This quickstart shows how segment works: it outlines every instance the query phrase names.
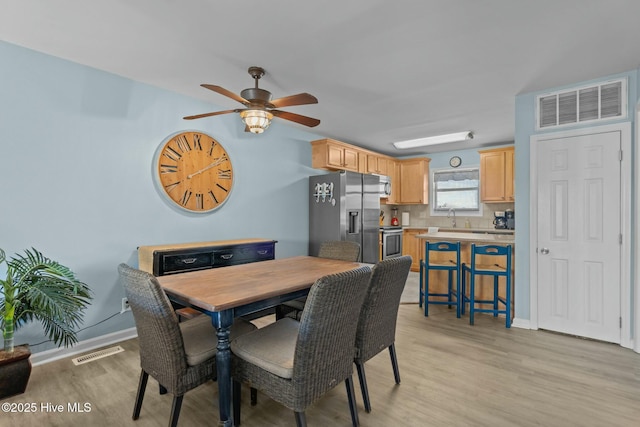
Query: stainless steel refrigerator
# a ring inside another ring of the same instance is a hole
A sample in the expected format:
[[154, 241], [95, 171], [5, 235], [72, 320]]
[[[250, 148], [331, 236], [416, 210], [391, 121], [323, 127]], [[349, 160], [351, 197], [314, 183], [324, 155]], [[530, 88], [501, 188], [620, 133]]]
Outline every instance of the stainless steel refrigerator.
[[379, 218], [380, 210], [379, 177], [375, 175], [370, 175], [344, 171], [309, 177], [309, 255], [317, 256], [321, 242], [332, 240], [345, 240], [357, 242], [361, 247], [361, 262], [374, 264], [378, 261], [379, 253]]

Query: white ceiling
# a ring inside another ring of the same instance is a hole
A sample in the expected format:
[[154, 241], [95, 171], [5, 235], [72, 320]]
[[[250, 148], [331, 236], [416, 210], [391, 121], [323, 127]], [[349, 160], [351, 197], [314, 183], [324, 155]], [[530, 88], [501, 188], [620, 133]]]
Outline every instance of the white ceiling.
[[[246, 69], [255, 64], [268, 72], [259, 84], [276, 98], [305, 91], [319, 98], [319, 104], [282, 109], [322, 120], [311, 132], [394, 155], [416, 154], [513, 142], [515, 96], [635, 69], [640, 66], [640, 1], [634, 0], [275, 0], [57, 0], [0, 0], [0, 40], [2, 40], [211, 102], [213, 110], [243, 107], [233, 100], [198, 86], [202, 83], [216, 84], [236, 93], [254, 84]], [[398, 152], [391, 142], [465, 130], [476, 133], [471, 146], [467, 143]], [[184, 111], [185, 116], [208, 111]], [[215, 117], [200, 120], [220, 120]]]

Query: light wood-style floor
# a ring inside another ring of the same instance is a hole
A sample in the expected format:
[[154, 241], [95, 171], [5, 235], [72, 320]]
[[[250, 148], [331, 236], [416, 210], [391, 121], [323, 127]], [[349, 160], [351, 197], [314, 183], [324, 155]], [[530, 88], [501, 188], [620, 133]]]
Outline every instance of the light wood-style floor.
[[[586, 340], [547, 332], [505, 328], [502, 319], [479, 315], [475, 326], [469, 326], [467, 318], [458, 319], [444, 306], [434, 308], [431, 317], [425, 318], [416, 304], [402, 304], [400, 310], [396, 342], [402, 382], [398, 387], [394, 382], [388, 352], [382, 353], [366, 364], [373, 411], [365, 414], [355, 372], [354, 374], [361, 426], [640, 426], [640, 355], [616, 345]], [[1, 402], [37, 403], [37, 413], [0, 413], [0, 425], [43, 426], [167, 426], [172, 396], [158, 394], [157, 383], [150, 379], [139, 420], [132, 421], [131, 416], [139, 372], [137, 340], [121, 342], [125, 352], [75, 367], [69, 359], [34, 367], [27, 393]], [[217, 387], [212, 381], [185, 395], [179, 426], [217, 425]], [[306, 412], [309, 426], [351, 426], [344, 384], [340, 384]], [[248, 405], [248, 387], [243, 395], [242, 427], [295, 426], [293, 413], [261, 394], [256, 407]], [[91, 404], [91, 412], [67, 413], [67, 404], [75, 402]], [[64, 404], [64, 413], [47, 413], [39, 408], [45, 403]]]

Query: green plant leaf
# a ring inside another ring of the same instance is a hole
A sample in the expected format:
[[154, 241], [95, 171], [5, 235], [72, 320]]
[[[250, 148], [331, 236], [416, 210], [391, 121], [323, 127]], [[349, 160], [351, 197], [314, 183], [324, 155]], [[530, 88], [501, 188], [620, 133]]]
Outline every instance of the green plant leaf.
[[67, 267], [46, 257], [34, 248], [25, 251], [24, 255], [17, 254], [7, 262], [3, 251], [1, 255], [7, 265], [7, 279], [3, 281], [3, 299], [0, 303], [0, 311], [3, 315], [2, 322], [3, 332], [9, 322], [3, 317], [12, 306], [15, 311], [13, 325], [14, 331], [26, 323], [37, 320], [42, 323], [45, 333], [56, 345], [69, 346], [77, 341], [75, 330], [82, 321], [84, 311], [92, 299], [89, 287], [84, 283], [78, 280], [73, 272]]

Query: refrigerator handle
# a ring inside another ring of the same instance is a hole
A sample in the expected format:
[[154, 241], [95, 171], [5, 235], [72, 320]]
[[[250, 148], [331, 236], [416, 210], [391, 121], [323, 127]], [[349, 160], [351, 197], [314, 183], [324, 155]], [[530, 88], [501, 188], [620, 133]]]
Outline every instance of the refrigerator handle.
[[351, 234], [356, 234], [360, 233], [359, 226], [360, 222], [359, 221], [359, 211], [349, 211], [348, 213], [349, 217], [348, 222], [348, 233]]

